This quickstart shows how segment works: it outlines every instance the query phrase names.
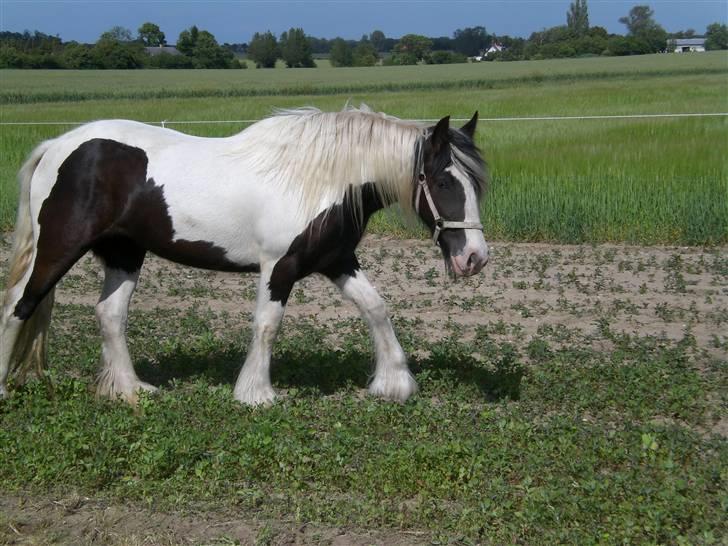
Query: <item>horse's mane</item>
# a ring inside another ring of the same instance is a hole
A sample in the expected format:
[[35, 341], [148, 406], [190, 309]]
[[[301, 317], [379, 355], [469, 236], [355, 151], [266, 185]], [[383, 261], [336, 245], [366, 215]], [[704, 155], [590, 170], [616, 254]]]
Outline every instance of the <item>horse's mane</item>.
[[341, 202], [348, 190], [357, 206], [361, 204], [361, 187], [368, 182], [375, 182], [379, 196], [386, 204], [398, 201], [405, 210], [410, 206], [413, 176], [416, 168], [416, 147], [423, 137], [423, 127], [417, 123], [404, 121], [382, 113], [376, 113], [363, 105], [359, 108], [347, 107], [341, 112], [324, 112], [315, 108], [282, 110], [243, 131], [235, 151], [258, 176], [271, 183], [277, 183], [300, 197], [301, 213], [309, 219], [335, 202]]

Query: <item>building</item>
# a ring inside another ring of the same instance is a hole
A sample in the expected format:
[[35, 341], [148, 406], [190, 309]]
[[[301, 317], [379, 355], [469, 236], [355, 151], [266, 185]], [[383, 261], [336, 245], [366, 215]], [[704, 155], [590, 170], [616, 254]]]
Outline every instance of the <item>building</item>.
[[502, 45], [497, 42], [493, 42], [493, 44], [486, 50], [481, 51], [477, 56], [469, 58], [473, 61], [482, 61], [489, 56], [491, 56], [495, 53], [503, 51], [505, 49]]
[[675, 53], [700, 52], [705, 52], [705, 38], [683, 38], [679, 39], [676, 39], [671, 42], [672, 47]]

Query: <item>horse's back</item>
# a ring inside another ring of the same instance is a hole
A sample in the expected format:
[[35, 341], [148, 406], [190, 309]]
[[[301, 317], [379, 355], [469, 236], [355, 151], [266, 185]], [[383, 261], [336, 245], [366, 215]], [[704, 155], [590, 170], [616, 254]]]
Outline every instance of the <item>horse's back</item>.
[[261, 254], [281, 254], [304, 225], [292, 218], [293, 201], [270, 184], [262, 184], [239, 157], [234, 139], [193, 137], [171, 130], [126, 120], [108, 120], [89, 123], [71, 131], [50, 142], [33, 178], [31, 189], [31, 208], [37, 233], [43, 219], [63, 214], [66, 222], [78, 222], [74, 230], [90, 230], [96, 238], [123, 235], [145, 249], [171, 260], [199, 267], [228, 270], [247, 270], [257, 267]]

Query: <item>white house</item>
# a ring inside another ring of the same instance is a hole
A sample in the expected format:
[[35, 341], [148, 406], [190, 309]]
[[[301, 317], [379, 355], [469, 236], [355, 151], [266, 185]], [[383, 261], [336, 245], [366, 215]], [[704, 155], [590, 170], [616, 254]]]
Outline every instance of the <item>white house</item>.
[[498, 42], [494, 42], [488, 50], [484, 52], [484, 56], [486, 57], [493, 54], [494, 53], [500, 52], [504, 50], [504, 47], [500, 44]]
[[686, 39], [676, 39], [672, 42], [674, 46], [674, 53], [699, 52], [705, 52], [705, 38], [688, 38]]
[[479, 55], [469, 58], [474, 61], [478, 61], [478, 62], [483, 60], [490, 55], [502, 51], [506, 48], [497, 42], [495, 42], [486, 50], [480, 51]]

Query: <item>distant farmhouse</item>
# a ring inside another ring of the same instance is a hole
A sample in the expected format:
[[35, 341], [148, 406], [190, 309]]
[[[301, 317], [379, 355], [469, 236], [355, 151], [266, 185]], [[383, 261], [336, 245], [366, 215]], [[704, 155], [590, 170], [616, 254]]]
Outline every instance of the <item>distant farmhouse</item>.
[[705, 52], [705, 38], [685, 38], [683, 39], [676, 39], [671, 42], [672, 48], [668, 46], [668, 52], [671, 48], [676, 53], [701, 52]]
[[506, 48], [497, 42], [493, 42], [493, 44], [486, 50], [481, 51], [477, 56], [471, 58], [471, 60], [477, 61], [481, 61], [489, 56], [502, 51]]
[[151, 56], [155, 56], [164, 53], [172, 55], [181, 55], [182, 53], [177, 50], [175, 46], [163, 45], [165, 46], [160, 46], [146, 47], [144, 48], [147, 53]]

